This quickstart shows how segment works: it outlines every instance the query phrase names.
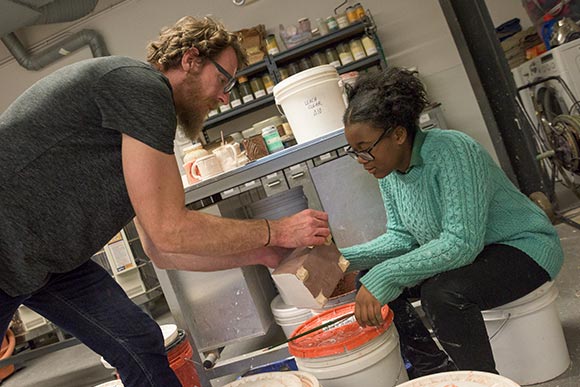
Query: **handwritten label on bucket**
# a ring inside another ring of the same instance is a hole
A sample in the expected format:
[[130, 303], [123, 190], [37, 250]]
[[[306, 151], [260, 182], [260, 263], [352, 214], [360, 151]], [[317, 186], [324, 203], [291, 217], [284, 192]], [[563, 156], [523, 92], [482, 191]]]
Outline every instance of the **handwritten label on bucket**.
[[352, 323], [356, 321], [356, 319], [354, 315], [344, 320], [340, 321], [336, 323], [323, 328], [323, 331], [326, 331], [338, 328]]
[[319, 115], [323, 113], [322, 106], [323, 106], [322, 101], [319, 100], [318, 97], [310, 97], [304, 100], [304, 105], [306, 106], [307, 110], [311, 112], [314, 118], [315, 117]]

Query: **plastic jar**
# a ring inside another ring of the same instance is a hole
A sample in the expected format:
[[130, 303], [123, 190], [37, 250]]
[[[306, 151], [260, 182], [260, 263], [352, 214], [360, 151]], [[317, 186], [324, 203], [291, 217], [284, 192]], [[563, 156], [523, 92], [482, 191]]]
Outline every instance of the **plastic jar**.
[[377, 48], [373, 39], [367, 35], [366, 35], [362, 37], [361, 41], [367, 56], [370, 56], [375, 54], [378, 52]]
[[329, 64], [336, 68], [340, 67], [341, 65], [340, 59], [336, 49], [332, 48], [329, 48], [325, 50], [325, 53], [326, 57], [328, 64]]
[[326, 18], [326, 22], [329, 32], [332, 32], [338, 30], [339, 28], [337, 21], [334, 17], [335, 16], [329, 16]]
[[263, 83], [261, 78], [257, 77], [250, 79], [250, 82], [251, 88], [255, 98], [259, 98], [264, 96], [266, 95], [266, 91]]
[[276, 38], [274, 34], [270, 34], [266, 38], [265, 37], [266, 47], [268, 54], [273, 55], [278, 54], [280, 51]]
[[273, 86], [274, 88], [274, 83], [270, 75], [270, 74], [267, 73], [262, 76], [262, 81], [265, 88], [267, 94], [272, 94]]
[[352, 39], [349, 43], [349, 47], [351, 52], [354, 59], [354, 60], [358, 60], [362, 59], [366, 57], [366, 54], [360, 39]]
[[238, 80], [240, 93], [242, 100], [243, 104], [251, 101], [254, 100], [254, 97], [250, 83], [248, 81], [247, 77], [243, 76], [242, 76], [238, 78]]
[[350, 50], [350, 47], [345, 43], [340, 43], [337, 47], [337, 51], [339, 56], [340, 62], [343, 66], [350, 63], [354, 61], [354, 58]]
[[283, 124], [283, 120], [281, 116], [273, 116], [271, 117], [266, 119], [262, 121], [255, 123], [252, 127], [257, 130], [261, 131], [265, 128], [269, 126], [275, 126], [277, 129], [280, 136], [281, 137], [282, 137], [286, 135]]
[[235, 86], [230, 92], [229, 99], [230, 97], [230, 105], [233, 109], [234, 108], [241, 105], [242, 103], [241, 95], [237, 86]]
[[269, 152], [270, 153], [274, 153], [283, 150], [284, 146], [280, 137], [278, 130], [275, 126], [271, 125], [262, 129], [262, 136]]

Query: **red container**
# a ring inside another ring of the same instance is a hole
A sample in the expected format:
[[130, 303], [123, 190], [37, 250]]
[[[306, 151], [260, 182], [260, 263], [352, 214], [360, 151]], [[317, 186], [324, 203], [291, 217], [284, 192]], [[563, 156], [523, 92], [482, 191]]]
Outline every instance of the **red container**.
[[167, 354], [170, 366], [184, 387], [200, 387], [200, 381], [192, 358], [193, 352], [192, 346], [190, 344], [187, 340], [187, 336], [184, 331], [180, 330], [177, 339], [166, 347]]

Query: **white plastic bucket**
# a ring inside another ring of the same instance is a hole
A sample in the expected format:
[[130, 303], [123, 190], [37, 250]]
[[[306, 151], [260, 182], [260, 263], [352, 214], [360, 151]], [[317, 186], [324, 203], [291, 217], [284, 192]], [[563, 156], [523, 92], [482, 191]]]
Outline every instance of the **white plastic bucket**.
[[526, 296], [500, 307], [482, 312], [495, 360], [497, 369], [500, 373], [522, 385], [541, 383], [554, 378], [566, 371], [570, 363], [569, 355], [561, 324], [555, 302], [558, 292], [552, 282], [548, 282]]
[[399, 387], [447, 387], [451, 386], [462, 387], [519, 387], [519, 385], [505, 377], [489, 373], [474, 371], [455, 371], [453, 372], [446, 372], [417, 378], [399, 385]]
[[288, 305], [283, 301], [281, 296], [277, 295], [271, 302], [271, 309], [276, 323], [281, 327], [284, 332], [286, 337], [288, 338], [292, 337], [292, 333], [313, 315], [310, 309], [300, 308]]
[[315, 377], [305, 372], [295, 371], [289, 371], [287, 372], [276, 372], [257, 374], [241, 378], [241, 379], [228, 384], [223, 387], [248, 387], [257, 386], [286, 387], [322, 387]]
[[[355, 320], [351, 317], [332, 326], [289, 343], [289, 351], [295, 358], [299, 370], [314, 375], [324, 387], [351, 387], [355, 386], [374, 387], [393, 387], [409, 379], [399, 350], [399, 338], [395, 327], [392, 323], [392, 313], [386, 305], [383, 309], [385, 324], [380, 327], [371, 327], [361, 328]], [[310, 319], [294, 333], [297, 334], [354, 311], [354, 302], [323, 313]]]
[[342, 117], [346, 108], [345, 100], [343, 94], [343, 84], [335, 68], [331, 65], [322, 65], [298, 73], [282, 81], [273, 87], [273, 92], [276, 104], [280, 105], [291, 127], [298, 144], [312, 140], [330, 132], [343, 128]]
[[121, 381], [119, 380], [115, 380], [111, 381], [95, 386], [93, 387], [123, 387], [123, 385]]

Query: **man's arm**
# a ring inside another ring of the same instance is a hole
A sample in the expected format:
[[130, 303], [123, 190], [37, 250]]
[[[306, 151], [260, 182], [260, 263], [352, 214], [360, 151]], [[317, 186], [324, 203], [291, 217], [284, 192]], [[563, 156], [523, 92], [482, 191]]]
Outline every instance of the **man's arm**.
[[[124, 133], [122, 149], [124, 175], [129, 195], [142, 229], [155, 249], [157, 258], [152, 258], [159, 267], [184, 268], [188, 266], [183, 259], [170, 258], [184, 254], [205, 257], [234, 256], [264, 247], [268, 239], [268, 228], [265, 220], [237, 220], [218, 217], [200, 212], [188, 210], [185, 206], [185, 197], [175, 157], [156, 150]], [[270, 222], [270, 246], [293, 248], [301, 246], [323, 244], [329, 234], [327, 214], [310, 209], [290, 217]], [[234, 266], [244, 265], [240, 262]]]

